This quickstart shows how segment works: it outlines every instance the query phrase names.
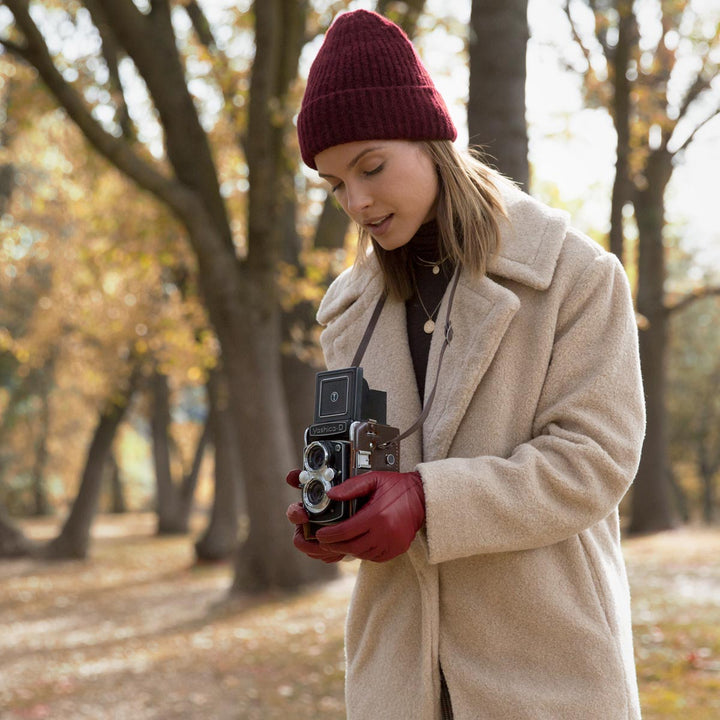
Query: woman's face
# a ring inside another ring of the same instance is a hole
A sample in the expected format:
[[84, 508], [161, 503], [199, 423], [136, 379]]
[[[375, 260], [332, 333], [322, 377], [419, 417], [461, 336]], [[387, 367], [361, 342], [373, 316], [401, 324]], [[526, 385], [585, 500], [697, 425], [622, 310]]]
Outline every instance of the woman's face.
[[414, 235], [420, 226], [435, 217], [438, 193], [438, 178], [434, 164], [420, 143], [402, 140], [355, 141], [321, 151], [315, 158], [319, 174], [328, 182], [335, 197], [349, 217], [367, 230], [383, 249], [390, 251], [406, 244]]

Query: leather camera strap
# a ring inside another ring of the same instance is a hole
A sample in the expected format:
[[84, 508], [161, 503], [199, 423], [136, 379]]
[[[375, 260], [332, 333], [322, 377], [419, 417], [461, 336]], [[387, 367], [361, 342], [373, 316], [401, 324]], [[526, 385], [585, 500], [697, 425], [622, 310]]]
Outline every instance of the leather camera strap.
[[374, 330], [384, 305], [387, 298], [387, 291], [384, 290], [376, 305], [367, 327], [361, 340], [351, 364], [351, 367], [359, 367]]
[[[452, 324], [450, 320], [451, 311], [460, 274], [459, 266], [455, 271], [451, 284], [445, 320], [445, 335], [439, 358], [434, 384], [431, 392], [421, 414], [409, 428], [397, 436], [377, 446], [382, 449], [392, 443], [396, 443], [412, 434], [421, 428], [430, 411], [435, 395], [443, 359], [445, 352], [451, 341], [453, 336]], [[360, 363], [371, 338], [387, 297], [387, 292], [383, 292], [376, 305], [352, 362], [352, 367], [357, 367]]]

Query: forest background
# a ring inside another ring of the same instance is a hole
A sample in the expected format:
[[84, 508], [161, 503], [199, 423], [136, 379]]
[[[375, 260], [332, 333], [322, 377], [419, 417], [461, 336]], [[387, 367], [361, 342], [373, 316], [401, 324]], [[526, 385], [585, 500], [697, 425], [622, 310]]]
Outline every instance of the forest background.
[[542, 200], [570, 211], [575, 225], [622, 258], [635, 292], [648, 410], [648, 435], [637, 480], [622, 507], [627, 536], [716, 522], [720, 445], [720, 245], [715, 175], [720, 157], [719, 8], [709, 0], [470, 2], [222, 2], [7, 0], [0, 4], [0, 229], [0, 556], [30, 558], [37, 573], [51, 560], [92, 558], [96, 513], [151, 514], [153, 534], [190, 537], [196, 562], [231, 561], [230, 595], [235, 598], [337, 578], [337, 569], [309, 563], [292, 548], [283, 509], [294, 498], [282, 478], [297, 463], [314, 391], [314, 372], [321, 367], [314, 312], [328, 282], [354, 258], [353, 233], [314, 175], [299, 165], [294, 126], [307, 67], [333, 15], [347, 7], [379, 8], [413, 36], [461, 131], [458, 142], [484, 145], [496, 164]]

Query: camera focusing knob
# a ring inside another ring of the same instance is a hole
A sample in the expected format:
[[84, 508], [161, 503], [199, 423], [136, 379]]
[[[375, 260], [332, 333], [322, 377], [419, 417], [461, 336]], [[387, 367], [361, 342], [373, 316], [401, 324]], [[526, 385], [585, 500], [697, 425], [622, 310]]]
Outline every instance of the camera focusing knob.
[[332, 468], [326, 467], [322, 472], [322, 476], [325, 481], [329, 483], [333, 480], [335, 476], [335, 472]]
[[301, 485], [303, 485], [308, 482], [311, 478], [312, 477], [308, 471], [304, 470], [302, 470], [299, 475], [299, 481]]

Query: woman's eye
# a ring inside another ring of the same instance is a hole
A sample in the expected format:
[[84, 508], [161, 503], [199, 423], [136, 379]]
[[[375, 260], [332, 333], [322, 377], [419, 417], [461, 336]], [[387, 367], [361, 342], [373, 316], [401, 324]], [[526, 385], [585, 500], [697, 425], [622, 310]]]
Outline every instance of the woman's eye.
[[[384, 163], [381, 163], [372, 169], [362, 171], [362, 174], [367, 177], [376, 175], [380, 173], [384, 168]], [[332, 194], [336, 193], [344, 186], [344, 182], [341, 181], [334, 185], [331, 185], [330, 189]]]

